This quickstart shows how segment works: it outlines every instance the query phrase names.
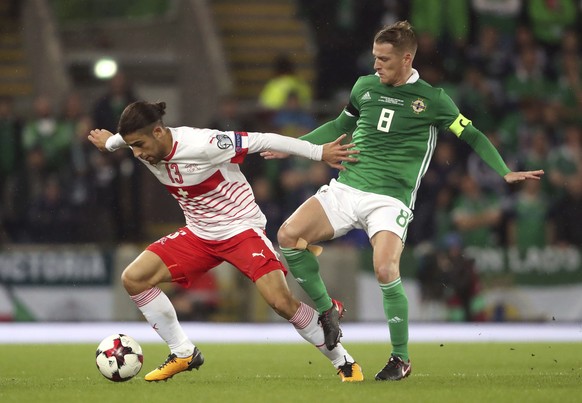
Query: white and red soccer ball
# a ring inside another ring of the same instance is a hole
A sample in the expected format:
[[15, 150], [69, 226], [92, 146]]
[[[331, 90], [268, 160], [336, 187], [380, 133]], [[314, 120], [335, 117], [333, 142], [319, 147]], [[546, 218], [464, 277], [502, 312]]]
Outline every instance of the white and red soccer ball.
[[102, 340], [96, 351], [96, 364], [98, 369], [104, 377], [115, 382], [121, 382], [129, 380], [140, 372], [143, 362], [143, 355], [141, 346], [132, 337], [122, 334], [114, 334]]

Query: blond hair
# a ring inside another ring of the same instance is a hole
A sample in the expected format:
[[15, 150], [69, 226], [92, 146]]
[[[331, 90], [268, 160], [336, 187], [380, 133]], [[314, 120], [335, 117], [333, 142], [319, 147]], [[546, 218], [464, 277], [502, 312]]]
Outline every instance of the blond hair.
[[392, 44], [395, 49], [405, 52], [409, 52], [414, 56], [417, 49], [417, 43], [416, 36], [410, 23], [406, 21], [399, 21], [393, 24], [385, 26], [377, 32], [374, 38], [374, 43], [382, 44], [387, 43]]

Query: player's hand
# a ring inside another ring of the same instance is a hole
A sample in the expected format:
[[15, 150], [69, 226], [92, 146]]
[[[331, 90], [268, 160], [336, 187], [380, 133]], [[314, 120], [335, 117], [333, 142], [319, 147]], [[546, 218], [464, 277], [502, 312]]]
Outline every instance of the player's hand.
[[264, 151], [259, 154], [266, 160], [277, 159], [284, 159], [290, 156], [289, 155], [289, 154], [281, 152], [273, 151]]
[[355, 163], [359, 161], [351, 155], [358, 154], [361, 151], [352, 149], [357, 144], [351, 143], [342, 145], [341, 142], [347, 135], [343, 134], [332, 142], [323, 145], [322, 161], [324, 161], [331, 167], [341, 170], [345, 170], [346, 166], [340, 165], [343, 161]]
[[505, 175], [504, 178], [507, 183], [517, 183], [529, 179], [540, 180], [542, 175], [544, 174], [544, 170], [538, 170], [534, 171], [529, 171], [511, 172]]
[[90, 131], [88, 138], [95, 147], [101, 151], [108, 151], [105, 146], [107, 139], [113, 135], [112, 133], [104, 129], [95, 129]]

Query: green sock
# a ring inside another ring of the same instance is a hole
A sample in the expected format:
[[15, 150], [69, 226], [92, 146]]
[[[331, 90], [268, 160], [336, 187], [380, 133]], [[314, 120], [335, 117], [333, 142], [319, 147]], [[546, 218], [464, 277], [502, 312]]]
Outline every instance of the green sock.
[[316, 305], [316, 308], [320, 314], [332, 307], [332, 302], [330, 297], [327, 292], [326, 287], [319, 273], [319, 265], [315, 256], [309, 250], [300, 250], [292, 248], [280, 248], [287, 262], [289, 270], [299, 284]]
[[401, 277], [387, 284], [379, 284], [383, 294], [383, 303], [385, 315], [388, 323], [392, 347], [392, 355], [397, 355], [405, 361], [409, 361], [408, 344], [408, 300], [401, 282]]

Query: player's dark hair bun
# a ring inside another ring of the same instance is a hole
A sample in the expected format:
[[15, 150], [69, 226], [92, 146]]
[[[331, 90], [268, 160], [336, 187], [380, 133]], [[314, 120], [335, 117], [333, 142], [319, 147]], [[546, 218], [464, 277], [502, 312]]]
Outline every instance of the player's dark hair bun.
[[167, 102], [160, 101], [162, 102], [157, 102], [155, 103], [156, 107], [158, 110], [160, 114], [160, 117], [164, 115], [165, 115], [166, 103]]
[[125, 108], [120, 118], [118, 126], [118, 132], [123, 136], [137, 131], [154, 124], [158, 123], [163, 125], [162, 116], [165, 115], [166, 102], [158, 102], [136, 101]]

